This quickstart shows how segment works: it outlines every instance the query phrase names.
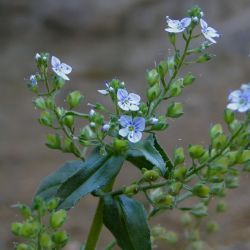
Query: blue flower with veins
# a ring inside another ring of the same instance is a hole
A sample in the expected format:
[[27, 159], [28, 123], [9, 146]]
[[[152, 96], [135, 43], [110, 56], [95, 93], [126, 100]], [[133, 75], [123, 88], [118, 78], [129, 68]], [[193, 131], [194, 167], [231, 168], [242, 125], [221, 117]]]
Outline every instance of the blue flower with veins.
[[171, 33], [179, 33], [184, 31], [191, 23], [192, 19], [189, 17], [184, 18], [181, 20], [174, 20], [170, 19], [167, 15], [166, 19], [168, 27], [164, 30]]
[[205, 38], [211, 42], [211, 43], [215, 43], [217, 42], [213, 39], [219, 37], [220, 37], [220, 35], [214, 28], [210, 27], [208, 27], [207, 23], [202, 19], [200, 19], [201, 31]]
[[60, 63], [62, 62], [57, 58], [58, 57], [52, 56], [51, 61], [52, 68], [55, 73], [60, 77], [65, 80], [69, 80], [68, 76], [67, 75], [71, 73], [72, 69], [72, 67], [64, 63]]
[[140, 101], [141, 99], [139, 95], [133, 93], [129, 93], [124, 89], [118, 89], [117, 93], [117, 97], [118, 105], [122, 110], [127, 111], [138, 111], [139, 109]]
[[240, 89], [241, 90], [236, 90], [230, 93], [228, 99], [230, 102], [227, 106], [227, 108], [235, 111], [244, 112], [250, 110], [250, 84], [243, 84]]
[[124, 115], [120, 117], [119, 122], [122, 127], [124, 127], [119, 130], [119, 135], [123, 137], [127, 137], [130, 142], [135, 143], [141, 140], [142, 136], [142, 132], [144, 131], [145, 127], [145, 119], [142, 117], [137, 117], [133, 118], [130, 116]]

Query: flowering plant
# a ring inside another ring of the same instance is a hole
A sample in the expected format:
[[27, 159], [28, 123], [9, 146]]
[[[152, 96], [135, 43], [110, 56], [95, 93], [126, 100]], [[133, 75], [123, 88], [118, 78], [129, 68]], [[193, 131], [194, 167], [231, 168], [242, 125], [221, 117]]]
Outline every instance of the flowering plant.
[[[185, 65], [210, 61], [214, 56], [207, 51], [220, 35], [214, 28], [209, 27], [203, 18], [204, 14], [199, 7], [193, 7], [188, 13], [188, 17], [178, 20], [166, 19], [167, 25], [165, 30], [174, 49], [174, 54], [161, 61], [152, 69], [146, 72], [147, 88], [145, 101], [137, 94], [128, 92], [129, 86], [117, 79], [105, 82], [105, 89], [97, 90], [105, 99], [109, 97], [114, 107], [112, 112], [100, 103], [89, 104], [90, 110], [84, 113], [80, 105], [84, 98], [80, 91], [73, 91], [66, 96], [67, 107], [58, 106], [57, 101], [60, 91], [69, 79], [72, 68], [54, 56], [50, 57], [48, 53], [39, 53], [35, 56], [38, 72], [29, 78], [28, 87], [35, 95], [34, 104], [41, 112], [39, 120], [40, 124], [48, 127], [56, 132], [47, 135], [46, 145], [50, 148], [73, 154], [78, 160], [68, 162], [49, 176], [43, 179], [36, 192], [32, 207], [19, 204], [18, 207], [25, 219], [24, 223], [13, 223], [12, 228], [13, 234], [29, 239], [27, 243], [16, 244], [16, 249], [61, 249], [67, 242], [67, 234], [63, 231], [58, 231], [66, 219], [66, 211], [73, 207], [88, 194], [95, 196], [99, 201], [90, 231], [82, 249], [94, 250], [103, 224], [108, 228], [115, 238], [105, 249], [112, 249], [116, 245], [125, 250], [148, 250], [157, 245], [158, 239], [173, 243], [177, 242], [177, 234], [158, 225], [150, 229], [148, 221], [160, 213], [174, 209], [184, 211], [180, 221], [188, 232], [187, 240], [192, 249], [200, 249], [202, 242], [197, 232], [197, 227], [192, 227], [192, 219], [200, 220], [207, 215], [209, 203], [213, 197], [218, 197], [217, 211], [221, 212], [225, 210], [226, 206], [221, 199], [225, 194], [225, 190], [238, 187], [238, 177], [241, 171], [250, 171], [249, 127], [250, 115], [250, 84], [243, 84], [240, 90], [233, 91], [229, 96], [229, 103], [224, 113], [224, 119], [229, 132], [224, 131], [221, 124], [215, 124], [210, 130], [211, 143], [207, 147], [200, 145], [189, 145], [187, 150], [189, 157], [185, 156], [183, 147], [176, 148], [170, 158], [158, 142], [156, 134], [167, 129], [169, 121], [183, 115], [182, 103], [174, 101], [175, 97], [180, 96], [183, 90], [194, 82], [195, 78], [191, 73], [181, 76], [181, 68]], [[132, 163], [141, 173], [140, 178], [125, 186], [114, 189], [114, 183], [125, 161]], [[216, 230], [218, 226], [214, 221], [207, 224], [207, 230], [211, 232]], [[48, 213], [50, 226], [45, 226], [40, 219]], [[135, 197], [138, 193], [142, 193], [147, 201], [145, 205]], [[160, 114], [159, 107], [163, 103], [167, 108], [165, 114]], [[196, 198], [194, 204], [187, 206], [185, 200]], [[193, 47], [192, 40], [201, 40], [199, 47]], [[184, 42], [184, 49], [178, 48], [178, 39]], [[245, 113], [238, 119], [235, 111]]]

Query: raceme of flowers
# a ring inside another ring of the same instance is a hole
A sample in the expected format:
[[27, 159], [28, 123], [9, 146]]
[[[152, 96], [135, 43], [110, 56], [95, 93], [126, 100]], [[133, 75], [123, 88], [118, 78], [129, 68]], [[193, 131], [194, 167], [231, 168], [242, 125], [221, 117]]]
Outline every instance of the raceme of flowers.
[[227, 108], [235, 111], [244, 112], [250, 110], [250, 83], [246, 84], [243, 84], [239, 90], [236, 90], [230, 93], [228, 97], [229, 103], [227, 106]]
[[[193, 19], [189, 17], [186, 17], [180, 20], [176, 20], [170, 19], [167, 15], [166, 19], [168, 27], [164, 30], [170, 33], [180, 33], [184, 31], [185, 31], [185, 29], [189, 27], [193, 20], [195, 24], [198, 18], [194, 19]], [[200, 18], [201, 32], [207, 40], [208, 40], [212, 43], [216, 43], [215, 39], [213, 38], [217, 38], [220, 36], [218, 32], [213, 28], [208, 26], [205, 20], [201, 19]]]

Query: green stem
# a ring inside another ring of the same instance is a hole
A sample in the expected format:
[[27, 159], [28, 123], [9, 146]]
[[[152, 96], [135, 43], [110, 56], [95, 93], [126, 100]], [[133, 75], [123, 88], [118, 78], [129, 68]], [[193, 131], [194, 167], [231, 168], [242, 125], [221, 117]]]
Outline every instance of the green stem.
[[99, 199], [98, 205], [96, 209], [95, 215], [88, 235], [85, 247], [85, 250], [95, 250], [98, 239], [102, 228], [103, 222], [103, 200], [101, 199]]

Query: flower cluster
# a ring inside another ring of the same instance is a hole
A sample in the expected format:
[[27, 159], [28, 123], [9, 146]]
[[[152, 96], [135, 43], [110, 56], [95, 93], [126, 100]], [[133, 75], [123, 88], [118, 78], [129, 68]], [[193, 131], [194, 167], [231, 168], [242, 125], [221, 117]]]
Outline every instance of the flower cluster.
[[212, 43], [216, 43], [215, 39], [213, 38], [217, 38], [220, 36], [218, 32], [213, 28], [208, 26], [208, 25], [205, 20], [200, 17], [203, 17], [203, 12], [200, 12], [198, 16], [188, 17], [186, 17], [180, 20], [174, 20], [169, 18], [169, 16], [166, 17], [167, 26], [169, 26], [164, 30], [170, 33], [180, 33], [186, 30], [192, 23], [195, 25], [197, 24], [198, 20], [199, 20], [201, 27], [201, 32], [207, 40], [208, 40]]
[[230, 94], [228, 97], [229, 102], [230, 102], [227, 106], [227, 108], [235, 111], [244, 112], [250, 110], [250, 85], [249, 83], [247, 84], [243, 84], [239, 90], [236, 90], [230, 93]]

